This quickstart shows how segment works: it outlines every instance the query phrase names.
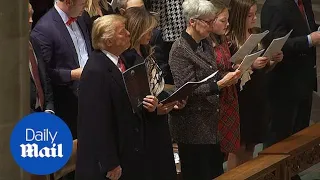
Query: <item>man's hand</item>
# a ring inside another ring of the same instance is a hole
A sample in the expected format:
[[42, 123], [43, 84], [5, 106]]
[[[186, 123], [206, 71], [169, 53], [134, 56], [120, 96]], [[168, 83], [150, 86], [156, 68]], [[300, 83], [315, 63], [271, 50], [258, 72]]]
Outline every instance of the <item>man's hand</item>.
[[122, 168], [119, 166], [114, 169], [108, 172], [106, 177], [112, 180], [116, 180], [120, 179], [120, 178], [122, 174]]
[[158, 99], [154, 96], [149, 96], [151, 95], [147, 96], [146, 96], [143, 101], [143, 107], [149, 111], [150, 112], [156, 111], [154, 110], [156, 109], [158, 104]]
[[81, 75], [83, 70], [83, 68], [76, 68], [78, 69], [71, 70], [71, 79], [74, 80], [80, 80]]
[[230, 86], [237, 83], [237, 82], [241, 75], [241, 71], [239, 70], [234, 71], [236, 72], [230, 72], [225, 75], [221, 80], [217, 82], [217, 84], [219, 88], [219, 89]]
[[317, 46], [320, 45], [320, 31], [314, 31], [316, 32], [312, 32], [310, 35], [312, 43], [313, 46]]
[[261, 69], [265, 67], [269, 60], [267, 57], [258, 57], [254, 62], [252, 66], [253, 69]]

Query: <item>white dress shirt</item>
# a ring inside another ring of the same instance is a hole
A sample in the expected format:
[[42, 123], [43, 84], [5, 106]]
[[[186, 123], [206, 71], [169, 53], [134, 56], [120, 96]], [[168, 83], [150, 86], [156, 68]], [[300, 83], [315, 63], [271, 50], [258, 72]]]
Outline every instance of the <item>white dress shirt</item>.
[[85, 41], [81, 31], [76, 21], [73, 22], [69, 25], [66, 24], [69, 19], [69, 18], [65, 12], [63, 12], [55, 3], [55, 8], [58, 12], [62, 19], [71, 37], [75, 48], [78, 56], [78, 59], [80, 67], [83, 68], [85, 65], [88, 59], [88, 54]]
[[121, 72], [121, 71], [120, 67], [118, 63], [119, 57], [114, 55], [111, 53], [105, 50], [102, 50], [103, 53], [117, 66], [120, 72]]

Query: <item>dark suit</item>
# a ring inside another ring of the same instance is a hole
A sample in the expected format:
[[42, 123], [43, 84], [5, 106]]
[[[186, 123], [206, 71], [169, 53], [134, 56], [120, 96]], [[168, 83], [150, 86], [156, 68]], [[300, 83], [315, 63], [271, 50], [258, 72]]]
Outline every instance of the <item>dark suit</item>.
[[284, 57], [282, 62], [278, 64], [270, 74], [269, 92], [270, 96], [272, 121], [271, 129], [275, 136], [271, 142], [272, 143], [279, 141], [287, 137], [296, 132], [301, 130], [309, 125], [312, 102], [312, 94], [313, 90], [316, 90], [316, 47], [309, 47], [307, 35], [317, 30], [318, 26], [315, 22], [310, 0], [303, 0], [304, 7], [308, 22], [304, 19], [295, 1], [293, 0], [266, 0], [261, 12], [261, 25], [263, 30], [269, 30], [270, 32], [266, 38], [266, 42], [270, 43], [274, 39], [285, 35], [293, 28], [293, 32], [283, 48]]
[[94, 51], [91, 55], [85, 67], [80, 81], [79, 104], [78, 135], [78, 143], [76, 173], [76, 180], [103, 180], [108, 171], [112, 170], [119, 165], [121, 165], [123, 172], [121, 179], [127, 180], [139, 179], [144, 180], [146, 172], [143, 159], [144, 149], [144, 122], [137, 116], [133, 113], [129, 99], [127, 95], [122, 75], [116, 65], [101, 51]]
[[[30, 41], [33, 47], [35, 56], [37, 60], [38, 64], [38, 68], [40, 81], [44, 92], [44, 106], [43, 104], [44, 109], [42, 110], [50, 110], [54, 111], [54, 105], [53, 94], [51, 85], [51, 81], [47, 73], [47, 71], [45, 63], [44, 63], [41, 51], [40, 46], [31, 39], [30, 40]], [[35, 108], [37, 96], [37, 92], [34, 80], [33, 79], [31, 75], [30, 84], [30, 107], [32, 111], [39, 111]]]
[[[71, 37], [63, 21], [56, 9], [52, 8], [44, 15], [34, 28], [31, 34], [32, 38], [38, 42], [41, 48], [44, 61], [48, 64], [48, 72], [52, 82], [56, 114], [65, 121], [71, 130], [73, 137], [76, 138], [77, 119], [78, 109], [78, 81], [71, 80], [71, 70], [79, 68], [78, 56]], [[91, 44], [88, 30], [84, 22], [80, 18], [77, 22], [81, 31], [86, 44], [87, 51], [89, 56], [91, 50]]]

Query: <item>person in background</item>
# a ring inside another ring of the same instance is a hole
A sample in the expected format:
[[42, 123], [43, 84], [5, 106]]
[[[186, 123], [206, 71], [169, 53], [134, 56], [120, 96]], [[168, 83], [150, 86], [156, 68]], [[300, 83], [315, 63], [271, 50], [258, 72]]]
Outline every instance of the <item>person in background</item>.
[[[266, 0], [262, 8], [261, 17], [261, 29], [270, 31], [266, 38], [269, 45], [274, 38], [278, 38], [286, 35], [291, 29], [293, 31], [283, 48], [284, 58], [282, 62], [278, 64], [270, 74], [269, 98], [271, 103], [271, 113], [272, 117], [270, 133], [265, 145], [269, 146], [280, 141], [301, 130], [309, 126], [312, 105], [313, 91], [317, 91], [316, 48], [320, 43], [320, 37], [319, 26], [315, 21], [312, 9], [312, 4], [310, 0]], [[291, 179], [301, 179], [298, 175]]]
[[[30, 86], [30, 106], [31, 112], [43, 112], [54, 113], [54, 105], [53, 94], [51, 84], [51, 80], [48, 75], [46, 65], [43, 59], [39, 45], [30, 37], [29, 46], [29, 59], [30, 79], [31, 77]], [[32, 16], [34, 11], [31, 4], [29, 2], [29, 20], [30, 32], [31, 32], [33, 20]]]
[[33, 28], [43, 15], [48, 11], [54, 6], [54, 1], [56, 0], [30, 0], [30, 4], [32, 5], [34, 10], [33, 19], [32, 28]]
[[[270, 115], [267, 97], [267, 72], [273, 65], [282, 60], [283, 56], [282, 52], [278, 52], [273, 57], [269, 59], [266, 57], [258, 57], [254, 62], [250, 69], [242, 76], [238, 91], [240, 119], [240, 124], [241, 150], [234, 154], [229, 154], [234, 156], [228, 159], [228, 168], [229, 170], [251, 159], [253, 156], [254, 149], [256, 144], [263, 142], [266, 137]], [[230, 0], [230, 23], [227, 34], [230, 45], [230, 50], [232, 55], [242, 46], [251, 34], [260, 33], [260, 29], [255, 27], [257, 18], [256, 16], [257, 10], [257, 4], [256, 0]], [[262, 43], [260, 43], [254, 50], [254, 52], [265, 48]]]
[[[53, 96], [50, 79], [47, 74], [45, 62], [43, 62], [41, 51], [40, 47], [30, 38], [29, 45], [29, 56], [30, 82], [30, 112], [45, 112], [54, 114], [54, 107]], [[29, 19], [28, 17], [29, 28], [29, 32], [31, 32], [33, 20], [32, 16], [34, 12], [32, 6], [29, 2], [28, 4], [28, 11]], [[30, 177], [31, 180], [46, 180], [46, 176], [34, 175], [31, 174]]]
[[[238, 100], [237, 89], [236, 85], [231, 85], [220, 90], [219, 103], [220, 108], [219, 115], [218, 129], [221, 140], [220, 141], [220, 145], [222, 150], [228, 157], [228, 168], [233, 167], [229, 163], [233, 161], [233, 159], [236, 155], [240, 149], [240, 124], [239, 105]], [[213, 45], [213, 49], [218, 70], [223, 74], [234, 71], [232, 67], [232, 63], [230, 62], [231, 54], [229, 48], [227, 39], [225, 35], [229, 24], [229, 11], [226, 3], [221, 2], [217, 1], [211, 1], [217, 9], [216, 19], [212, 24], [212, 32], [210, 35]]]
[[107, 1], [108, 0], [87, 0], [87, 2], [84, 13], [82, 14], [81, 18], [83, 18], [89, 30], [90, 36], [91, 37], [92, 26], [94, 21], [99, 17], [110, 14], [114, 14], [114, 12], [111, 6]]
[[54, 99], [54, 103], [56, 115], [65, 121], [72, 133], [74, 139], [77, 139], [77, 126], [78, 104], [78, 85], [82, 70], [86, 63], [91, 52], [91, 44], [88, 30], [85, 24], [81, 19], [76, 19], [82, 14], [87, 0], [58, 0], [53, 8], [46, 13], [32, 30], [31, 35], [32, 39], [39, 44], [44, 62], [45, 61], [48, 68], [48, 74], [52, 81], [52, 86]]
[[[186, 106], [183, 109], [169, 113], [171, 117], [170, 122], [173, 138], [178, 144], [182, 175], [184, 180], [206, 180], [215, 178], [223, 173], [223, 155], [220, 149], [218, 134], [219, 108], [219, 96], [220, 90], [237, 83], [241, 71], [237, 70], [238, 71], [221, 74], [209, 80], [204, 84], [201, 85], [188, 97]], [[217, 9], [210, 1], [204, 0], [185, 0], [182, 6], [185, 17], [188, 23], [187, 28], [172, 46], [169, 57], [169, 62], [176, 88], [179, 88], [188, 82], [200, 81], [218, 70], [217, 64], [213, 52], [212, 42], [208, 39], [209, 35], [212, 31], [212, 25], [216, 18]]]

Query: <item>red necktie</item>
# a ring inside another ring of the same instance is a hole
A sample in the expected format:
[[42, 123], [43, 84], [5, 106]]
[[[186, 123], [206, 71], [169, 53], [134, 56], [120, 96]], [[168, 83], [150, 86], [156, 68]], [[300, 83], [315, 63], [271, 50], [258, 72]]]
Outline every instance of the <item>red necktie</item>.
[[120, 58], [118, 58], [118, 67], [122, 73], [123, 72], [126, 70], [126, 69], [122, 59]]
[[65, 23], [68, 25], [70, 25], [77, 20], [77, 18], [69, 17], [68, 21]]
[[37, 95], [37, 100], [39, 100], [40, 107], [43, 111], [44, 101], [44, 94], [40, 80], [39, 72], [38, 70], [38, 66], [34, 55], [34, 51], [32, 47], [31, 43], [29, 43], [29, 61], [31, 65], [31, 69], [33, 77], [34, 82], [36, 87]]
[[305, 22], [306, 21], [306, 17], [304, 7], [302, 0], [298, 0], [298, 6], [303, 18], [304, 18]]

